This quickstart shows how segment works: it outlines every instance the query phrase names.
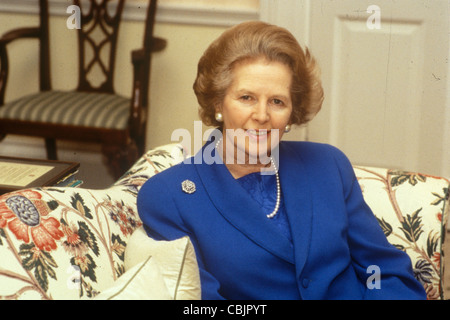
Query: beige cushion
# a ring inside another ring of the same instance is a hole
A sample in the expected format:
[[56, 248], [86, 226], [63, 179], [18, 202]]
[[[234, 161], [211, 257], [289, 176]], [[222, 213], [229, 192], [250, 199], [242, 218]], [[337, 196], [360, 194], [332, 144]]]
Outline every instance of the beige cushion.
[[114, 284], [114, 286], [104, 291], [95, 298], [98, 300], [171, 300], [172, 296], [170, 295], [155, 259], [150, 255], [146, 260], [136, 265], [120, 277]]
[[141, 227], [134, 232], [129, 240], [125, 253], [125, 270], [129, 270], [151, 256], [159, 267], [162, 276], [172, 299], [181, 300], [194, 300], [201, 299], [201, 293], [199, 272], [195, 252], [192, 244], [190, 240], [187, 236], [173, 241], [156, 241], [148, 237], [143, 227]]

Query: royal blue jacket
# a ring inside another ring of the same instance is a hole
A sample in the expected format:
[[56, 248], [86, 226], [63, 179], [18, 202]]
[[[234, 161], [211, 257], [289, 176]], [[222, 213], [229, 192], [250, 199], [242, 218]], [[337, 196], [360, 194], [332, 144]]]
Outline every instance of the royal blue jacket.
[[[232, 176], [224, 164], [204, 161], [200, 164], [179, 164], [152, 177], [145, 183], [138, 195], [138, 211], [149, 236], [158, 240], [173, 240], [188, 234], [195, 248], [199, 265], [203, 299], [425, 299], [426, 295], [422, 286], [414, 277], [408, 255], [389, 244], [375, 217], [364, 201], [352, 167], [345, 155], [337, 149], [328, 145], [305, 142], [292, 142], [282, 141], [279, 146], [279, 172], [284, 204], [286, 209], [292, 236], [292, 242], [260, 212], [260, 207]], [[195, 192], [190, 194], [182, 191], [182, 183], [185, 179], [195, 183]], [[207, 143], [197, 156], [212, 148]]]

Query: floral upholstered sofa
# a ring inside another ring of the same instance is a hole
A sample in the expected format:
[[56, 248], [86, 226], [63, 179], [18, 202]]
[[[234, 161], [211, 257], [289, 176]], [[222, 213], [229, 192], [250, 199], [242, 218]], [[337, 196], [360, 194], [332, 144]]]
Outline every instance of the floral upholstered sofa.
[[[139, 189], [149, 177], [183, 160], [185, 156], [180, 145], [172, 144], [149, 151], [115, 184], [105, 190], [91, 190], [80, 188], [57, 188], [53, 187], [30, 189], [7, 194], [0, 197], [0, 299], [200, 299], [200, 282], [195, 254], [188, 237], [172, 241], [154, 241], [146, 236], [136, 210], [136, 197]], [[442, 178], [407, 172], [367, 167], [354, 167], [367, 202], [374, 212], [389, 241], [397, 247], [410, 255], [416, 277], [424, 286], [430, 299], [443, 299], [443, 246], [449, 203], [449, 181]]]

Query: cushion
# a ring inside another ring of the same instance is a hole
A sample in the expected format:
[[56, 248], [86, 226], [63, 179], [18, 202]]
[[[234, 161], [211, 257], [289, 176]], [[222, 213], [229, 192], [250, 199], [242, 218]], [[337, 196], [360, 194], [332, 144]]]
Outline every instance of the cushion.
[[140, 227], [133, 233], [128, 242], [128, 245], [125, 251], [125, 270], [129, 270], [151, 256], [159, 266], [166, 285], [172, 298], [178, 300], [196, 300], [201, 299], [201, 293], [199, 271], [194, 249], [190, 240], [187, 236], [173, 241], [157, 241], [147, 236], [143, 227]]
[[35, 94], [32, 94], [6, 104], [0, 110], [0, 118], [28, 121], [43, 122], [58, 124], [114, 129], [123, 129], [127, 127], [129, 114], [130, 103], [130, 99], [116, 95], [103, 93], [81, 92], [46, 91]]
[[129, 270], [119, 278], [111, 288], [105, 290], [94, 299], [101, 300], [169, 300], [173, 297], [170, 295], [159, 268], [154, 257], [149, 255], [143, 262], [139, 263]]

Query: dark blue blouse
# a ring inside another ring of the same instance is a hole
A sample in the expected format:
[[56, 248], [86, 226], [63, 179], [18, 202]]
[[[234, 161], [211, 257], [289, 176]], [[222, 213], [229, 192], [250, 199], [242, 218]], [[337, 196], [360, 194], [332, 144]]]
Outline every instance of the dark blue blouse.
[[[260, 172], [256, 172], [244, 176], [236, 180], [240, 183], [240, 184], [261, 207], [261, 214], [266, 215], [272, 213], [275, 207], [277, 191], [276, 178], [275, 174], [261, 174]], [[279, 228], [283, 235], [287, 237], [292, 244], [292, 239], [290, 227], [285, 208], [282, 193], [281, 191], [281, 197], [280, 206], [276, 215], [271, 220], [275, 226]]]

